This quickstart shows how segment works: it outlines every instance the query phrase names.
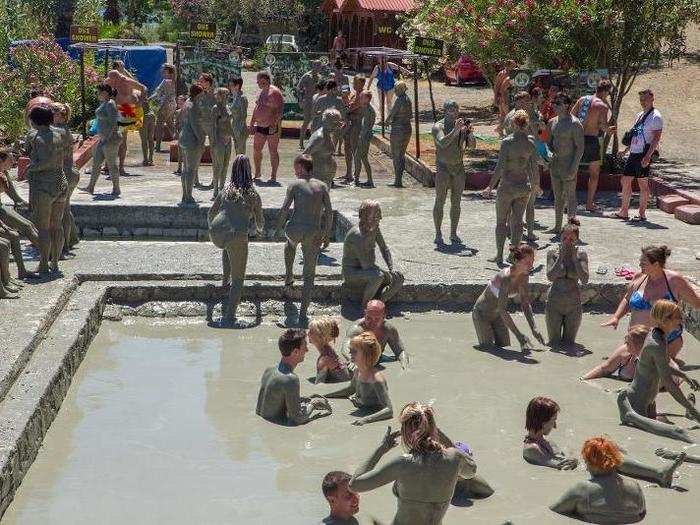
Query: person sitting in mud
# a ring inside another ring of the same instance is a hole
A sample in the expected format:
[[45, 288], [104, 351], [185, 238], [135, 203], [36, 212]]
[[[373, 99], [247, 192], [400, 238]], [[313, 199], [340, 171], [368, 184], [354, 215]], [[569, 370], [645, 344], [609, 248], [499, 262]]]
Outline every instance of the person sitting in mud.
[[529, 273], [533, 266], [535, 256], [534, 249], [530, 246], [523, 244], [510, 250], [515, 262], [512, 266], [503, 270], [491, 279], [476, 302], [472, 313], [472, 317], [480, 346], [488, 346], [495, 345], [502, 348], [510, 345], [509, 329], [515, 335], [523, 352], [533, 349], [530, 339], [519, 330], [507, 309], [509, 298], [519, 296], [522, 310], [535, 339], [541, 343], [545, 343], [542, 335], [537, 329], [532, 311], [528, 290], [529, 282]]
[[[642, 254], [639, 261], [641, 272], [631, 281], [626, 293], [620, 302], [617, 309], [611, 318], [604, 322], [600, 326], [610, 326], [616, 329], [621, 319], [629, 312], [630, 314], [629, 329], [639, 325], [651, 326], [650, 312], [655, 302], [661, 299], [672, 300], [675, 304], [682, 300], [690, 306], [696, 309], [700, 309], [700, 295], [679, 272], [664, 269], [666, 262], [672, 251], [666, 245], [656, 246], [651, 245], [641, 249]], [[677, 330], [668, 335], [668, 349], [669, 357], [680, 363], [677, 357], [683, 345], [683, 329], [681, 325]]]
[[595, 437], [587, 440], [584, 444], [581, 453], [591, 476], [589, 480], [579, 482], [563, 494], [558, 501], [549, 507], [552, 511], [591, 523], [620, 524], [642, 521], [646, 513], [645, 499], [641, 487], [636, 481], [624, 478], [619, 474], [617, 469], [623, 462], [622, 454], [616, 445], [603, 437]]
[[681, 311], [677, 304], [663, 299], [656, 302], [651, 311], [651, 323], [653, 328], [646, 341], [638, 362], [636, 372], [631, 384], [620, 392], [617, 401], [621, 423], [658, 435], [691, 443], [696, 442], [687, 430], [675, 425], [657, 420], [655, 400], [662, 384], [672, 397], [686, 409], [686, 417], [700, 423], [700, 413], [694, 406], [695, 397], [686, 398], [680, 388], [672, 378], [675, 376], [688, 383], [693, 390], [700, 390], [700, 383], [671, 365], [668, 350], [668, 340], [674, 332], [679, 329], [682, 318]]
[[395, 357], [401, 364], [402, 368], [407, 368], [409, 363], [409, 357], [405, 349], [397, 329], [392, 323], [386, 321], [386, 306], [381, 300], [370, 300], [367, 305], [364, 312], [364, 317], [352, 326], [347, 332], [344, 346], [343, 355], [347, 357], [349, 354], [349, 349], [350, 341], [356, 336], [366, 331], [372, 332], [378, 340], [383, 352], [388, 344]]
[[291, 287], [294, 282], [293, 267], [298, 245], [301, 244], [303, 256], [303, 285], [301, 303], [299, 313], [299, 322], [303, 324], [308, 321], [307, 315], [315, 279], [318, 255], [322, 246], [328, 244], [333, 221], [332, 208], [328, 185], [314, 176], [315, 162], [307, 155], [297, 155], [294, 161], [294, 169], [297, 179], [289, 184], [284, 202], [278, 216], [276, 236], [281, 236], [283, 227], [286, 240], [284, 251], [285, 263], [285, 286]]
[[576, 245], [579, 239], [579, 221], [573, 217], [563, 229], [560, 246], [549, 250], [547, 254], [547, 277], [552, 283], [548, 291], [547, 300], [545, 310], [549, 344], [556, 347], [561, 344], [570, 345], [575, 343], [577, 333], [581, 323], [582, 315], [582, 303], [581, 294], [578, 282], [585, 285], [589, 280], [588, 258], [587, 253]]
[[[355, 471], [349, 485], [350, 490], [362, 493], [393, 482], [393, 492], [397, 499], [397, 510], [392, 523], [403, 524], [439, 525], [449, 506], [460, 478], [472, 479], [476, 473], [476, 464], [471, 455], [462, 448], [447, 446], [441, 442], [432, 407], [419, 403], [409, 403], [403, 409], [400, 416], [401, 430], [393, 433], [389, 427], [380, 445]], [[405, 454], [398, 455], [378, 468], [379, 459], [396, 446], [399, 434], [406, 450]]]
[[[553, 429], [557, 428], [557, 420], [560, 409], [559, 405], [552, 399], [542, 396], [533, 398], [529, 403], [526, 412], [526, 428], [528, 432], [524, 440], [523, 457], [529, 464], [548, 467], [560, 470], [575, 470], [578, 465], [578, 459], [574, 457], [569, 457], [553, 442], [546, 438]], [[674, 471], [682, 464], [682, 459], [665, 468], [655, 468], [637, 461], [622, 453], [622, 460], [616, 469], [620, 474], [639, 479], [653, 481], [663, 487], [670, 488], [672, 484]]]
[[241, 299], [248, 255], [248, 237], [251, 220], [255, 221], [258, 237], [264, 232], [264, 218], [261, 199], [253, 184], [249, 159], [244, 155], [238, 155], [232, 165], [230, 182], [219, 193], [208, 213], [209, 235], [215, 246], [222, 249], [223, 276], [222, 285], [225, 286], [230, 283], [228, 302], [222, 313], [221, 326], [246, 327], [248, 324], [236, 318], [236, 312]]
[[319, 355], [316, 364], [317, 371], [315, 381], [316, 384], [323, 383], [345, 382], [351, 380], [351, 375], [348, 369], [348, 364], [344, 358], [338, 356], [331, 344], [336, 340], [339, 335], [339, 329], [338, 322], [333, 318], [328, 315], [313, 319], [309, 324], [308, 335], [310, 343], [318, 349]]
[[624, 343], [614, 350], [612, 355], [603, 362], [592, 369], [579, 379], [584, 380], [589, 380], [608, 376], [615, 377], [625, 381], [631, 381], [634, 377], [641, 352], [650, 330], [646, 325], [637, 325], [629, 330], [625, 337]]
[[374, 334], [370, 332], [364, 332], [350, 340], [350, 359], [355, 366], [350, 385], [327, 394], [326, 398], [348, 398], [359, 409], [369, 411], [368, 415], [354, 420], [351, 424], [360, 426], [374, 422], [393, 418], [393, 410], [389, 396], [386, 379], [382, 372], [376, 367], [381, 353], [381, 348]]
[[322, 492], [328, 503], [330, 508], [330, 512], [328, 516], [321, 521], [319, 525], [359, 525], [358, 520], [354, 517], [359, 511], [360, 498], [358, 493], [349, 489], [348, 485], [351, 479], [350, 474], [342, 471], [332, 471], [325, 475], [322, 482]]
[[[364, 286], [362, 297], [362, 307], [366, 306], [369, 301], [375, 298], [379, 294], [380, 301], [387, 303], [397, 295], [403, 285], [404, 278], [401, 272], [394, 270], [392, 257], [388, 247], [385, 242], [379, 227], [382, 215], [379, 203], [373, 200], [366, 200], [361, 203], [359, 210], [359, 225], [353, 226], [346, 236], [343, 244], [342, 273], [345, 285], [351, 287]], [[376, 263], [374, 247], [378, 247], [389, 270], [383, 270]]]
[[311, 420], [330, 415], [332, 410], [328, 401], [321, 396], [313, 395], [309, 398], [301, 398], [300, 393], [300, 384], [298, 376], [294, 372], [295, 367], [304, 360], [305, 355], [308, 350], [305, 331], [301, 329], [288, 329], [282, 333], [278, 341], [278, 345], [281, 355], [281, 359], [278, 365], [266, 369], [262, 376], [256, 409], [256, 414], [269, 421], [284, 424], [299, 425], [307, 423]]

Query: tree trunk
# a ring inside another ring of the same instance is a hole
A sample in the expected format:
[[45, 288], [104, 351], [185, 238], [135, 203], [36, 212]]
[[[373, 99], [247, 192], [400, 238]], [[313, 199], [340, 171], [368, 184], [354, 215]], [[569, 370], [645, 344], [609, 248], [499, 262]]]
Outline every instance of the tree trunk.
[[57, 20], [55, 32], [55, 38], [68, 38], [70, 35], [70, 27], [73, 22], [75, 7], [75, 0], [58, 0], [56, 3], [56, 20]]
[[118, 24], [121, 18], [121, 14], [119, 8], [119, 0], [106, 0], [106, 7], [104, 16], [104, 20], [111, 23]]

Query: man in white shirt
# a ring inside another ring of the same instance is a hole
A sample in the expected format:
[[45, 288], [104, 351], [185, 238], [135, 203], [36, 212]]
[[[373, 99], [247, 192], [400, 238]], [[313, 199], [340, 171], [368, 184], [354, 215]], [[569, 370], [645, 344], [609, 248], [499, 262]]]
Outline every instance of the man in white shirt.
[[[642, 111], [637, 115], [635, 124], [631, 131], [632, 135], [631, 142], [628, 148], [629, 155], [624, 167], [621, 185], [622, 185], [621, 208], [614, 216], [625, 220], [629, 219], [629, 208], [632, 192], [632, 181], [636, 178], [640, 191], [639, 214], [631, 220], [646, 221], [646, 211], [649, 194], [648, 178], [650, 173], [650, 166], [652, 158], [658, 147], [661, 138], [663, 126], [663, 120], [659, 111], [654, 108], [654, 95], [651, 89], [645, 89], [639, 92], [639, 98]], [[623, 150], [623, 154], [628, 150]]]

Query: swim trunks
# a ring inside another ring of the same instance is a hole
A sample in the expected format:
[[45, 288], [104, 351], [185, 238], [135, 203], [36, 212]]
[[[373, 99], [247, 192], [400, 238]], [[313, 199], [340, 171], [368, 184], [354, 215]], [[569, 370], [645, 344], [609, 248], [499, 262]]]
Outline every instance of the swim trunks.
[[256, 124], [255, 129], [255, 133], [258, 133], [264, 135], [276, 135], [278, 132], [278, 128], [276, 125], [275, 127], [269, 126], [257, 126]]
[[599, 140], [598, 136], [594, 135], [585, 135], [584, 140], [585, 140], [583, 156], [581, 162], [587, 163], [601, 161], [601, 149]]

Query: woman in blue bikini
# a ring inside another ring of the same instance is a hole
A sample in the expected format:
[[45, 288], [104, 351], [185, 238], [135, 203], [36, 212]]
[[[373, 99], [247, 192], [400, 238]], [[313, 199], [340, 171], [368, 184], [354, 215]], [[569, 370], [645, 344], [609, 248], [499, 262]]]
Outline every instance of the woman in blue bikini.
[[[640, 258], [640, 273], [636, 275], [612, 317], [600, 325], [611, 326], [616, 330], [620, 320], [629, 312], [630, 316], [629, 329], [639, 325], [651, 326], [651, 309], [656, 301], [663, 299], [678, 303], [681, 299], [694, 308], [700, 308], [700, 296], [683, 276], [677, 272], [665, 269], [666, 260], [671, 255], [669, 247], [663, 246], [649, 246], [642, 248], [642, 254]], [[677, 362], [676, 357], [682, 348], [683, 342], [682, 334], [683, 330], [682, 326], [666, 335], [669, 357]]]
[[391, 107], [393, 102], [394, 90], [396, 82], [396, 72], [409, 75], [413, 72], [393, 62], [388, 62], [386, 53], [379, 56], [379, 63], [375, 65], [372, 71], [367, 85], [371, 87], [373, 81], [376, 77], [380, 104], [381, 104], [381, 94], [384, 93], [384, 110], [383, 117], [386, 118], [388, 111]]

